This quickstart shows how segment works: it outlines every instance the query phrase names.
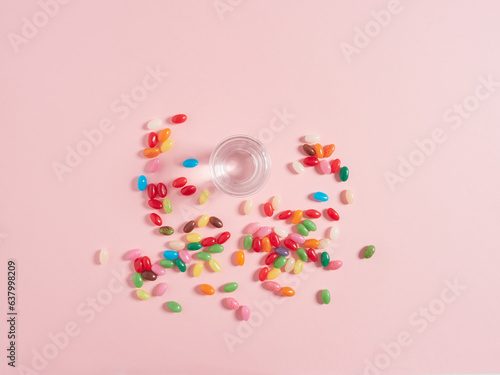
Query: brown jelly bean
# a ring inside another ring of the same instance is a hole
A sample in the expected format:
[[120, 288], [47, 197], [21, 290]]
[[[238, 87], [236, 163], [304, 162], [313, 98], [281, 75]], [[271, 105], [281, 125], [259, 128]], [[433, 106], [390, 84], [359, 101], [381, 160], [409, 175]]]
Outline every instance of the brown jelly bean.
[[214, 216], [212, 216], [209, 218], [209, 222], [215, 227], [218, 228], [222, 228], [223, 226], [223, 222], [218, 218]]
[[195, 228], [196, 224], [197, 223], [193, 220], [192, 220], [185, 224], [185, 226], [183, 228], [184, 233], [190, 233]]
[[146, 280], [155, 281], [157, 279], [157, 275], [152, 271], [148, 270], [141, 272], [141, 276]]

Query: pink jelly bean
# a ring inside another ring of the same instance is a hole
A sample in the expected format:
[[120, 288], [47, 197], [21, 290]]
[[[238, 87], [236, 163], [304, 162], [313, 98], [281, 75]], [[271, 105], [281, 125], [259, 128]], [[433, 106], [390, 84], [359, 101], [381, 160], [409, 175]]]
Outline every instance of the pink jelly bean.
[[138, 258], [141, 254], [143, 252], [139, 249], [134, 249], [129, 251], [125, 254], [125, 258], [128, 260], [134, 260]]
[[272, 228], [267, 226], [263, 226], [265, 227], [261, 227], [257, 232], [256, 236], [260, 238], [266, 237], [267, 236], [272, 232]]
[[234, 298], [230, 297], [229, 298], [225, 298], [225, 303], [228, 308], [232, 310], [237, 310], [239, 307], [240, 306], [238, 302]]
[[162, 296], [165, 292], [167, 288], [167, 283], [163, 282], [159, 284], [158, 284], [155, 288], [153, 292], [154, 295], [158, 296]]
[[241, 311], [241, 316], [243, 320], [248, 321], [250, 317], [250, 310], [248, 306], [244, 305], [242, 305], [241, 308], [240, 313]]
[[324, 159], [319, 162], [319, 168], [323, 174], [330, 174], [331, 172], [331, 166], [328, 160], [324, 160]]
[[154, 264], [151, 268], [151, 272], [152, 271], [159, 276], [162, 275], [164, 275], [166, 273], [166, 269], [162, 267], [162, 266], [158, 264]]
[[330, 262], [326, 268], [329, 270], [336, 270], [342, 267], [343, 263], [341, 260], [334, 260]]
[[253, 234], [259, 230], [260, 226], [260, 224], [256, 222], [249, 224], [246, 229], [246, 233], [249, 234]]
[[160, 163], [160, 159], [156, 158], [153, 160], [152, 160], [149, 166], [149, 171], [150, 173], [154, 173], [158, 170]]
[[180, 250], [182, 251], [179, 251], [179, 258], [186, 264], [191, 262], [192, 260], [191, 256], [188, 251], [184, 250]]
[[281, 285], [276, 282], [272, 281], [267, 281], [263, 283], [263, 286], [267, 289], [274, 292], [277, 292], [281, 290]]
[[293, 233], [290, 235], [290, 239], [299, 244], [301, 244], [305, 242], [305, 237], [301, 235], [298, 233]]

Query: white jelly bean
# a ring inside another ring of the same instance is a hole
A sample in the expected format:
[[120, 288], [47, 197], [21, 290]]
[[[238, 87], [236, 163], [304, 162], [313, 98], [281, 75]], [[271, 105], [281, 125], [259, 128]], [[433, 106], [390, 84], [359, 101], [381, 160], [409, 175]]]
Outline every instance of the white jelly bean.
[[183, 250], [185, 247], [185, 243], [181, 241], [171, 241], [169, 244], [170, 248], [173, 250], [178, 250], [176, 251]]
[[287, 231], [283, 228], [279, 226], [275, 227], [274, 226], [274, 231], [278, 236], [282, 237], [286, 237], [288, 235]]
[[315, 134], [310, 134], [312, 135], [308, 135], [305, 137], [305, 141], [308, 143], [315, 143], [319, 141], [320, 140], [320, 136]]
[[252, 212], [253, 206], [253, 201], [250, 199], [249, 199], [245, 202], [244, 207], [244, 212], [247, 216], [248, 215]]
[[292, 165], [293, 168], [297, 174], [301, 174], [304, 173], [305, 169], [302, 163], [298, 161], [294, 161]]
[[281, 206], [281, 197], [278, 195], [277, 195], [273, 197], [272, 202], [272, 206], [274, 210], [279, 210]]
[[285, 265], [285, 271], [288, 272], [292, 272], [290, 271], [294, 270], [295, 264], [295, 259], [292, 257], [290, 257], [287, 261]]
[[107, 249], [102, 249], [99, 254], [99, 260], [101, 264], [107, 264], [109, 260], [109, 253]]
[[326, 248], [331, 244], [332, 240], [328, 238], [325, 238], [319, 241], [318, 249], [322, 249]]
[[329, 230], [329, 238], [333, 241], [337, 240], [339, 236], [339, 227], [337, 226], [332, 226]]
[[162, 126], [162, 122], [161, 119], [154, 119], [150, 121], [149, 121], [147, 125], [147, 128], [151, 130], [156, 129]]

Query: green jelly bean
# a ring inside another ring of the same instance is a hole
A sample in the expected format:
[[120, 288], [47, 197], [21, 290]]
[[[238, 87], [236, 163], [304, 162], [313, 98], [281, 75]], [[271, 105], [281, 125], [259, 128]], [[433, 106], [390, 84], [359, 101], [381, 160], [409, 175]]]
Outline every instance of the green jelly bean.
[[306, 251], [302, 248], [298, 248], [297, 253], [297, 254], [299, 257], [303, 262], [307, 262], [309, 259]]
[[201, 260], [208, 261], [212, 259], [212, 255], [209, 253], [204, 251], [202, 252], [201, 252], [196, 255], [199, 260]]
[[253, 238], [251, 235], [246, 235], [244, 239], [244, 247], [246, 250], [250, 250], [252, 248]]
[[178, 303], [174, 301], [171, 301], [167, 303], [167, 307], [173, 312], [174, 312], [178, 313], [182, 311], [182, 306]]
[[304, 225], [300, 223], [301, 224], [297, 224], [296, 228], [298, 233], [302, 235], [303, 236], [307, 236], [309, 235], [309, 231]]
[[331, 295], [329, 290], [327, 289], [323, 289], [321, 293], [321, 298], [324, 304], [329, 304], [331, 300]]
[[171, 201], [167, 198], [165, 198], [162, 203], [163, 204], [163, 208], [166, 213], [172, 213], [173, 211], [173, 207]]
[[229, 292], [234, 292], [238, 287], [238, 283], [236, 282], [232, 282], [227, 284], [223, 287], [224, 292], [231, 293]]
[[345, 166], [340, 169], [340, 177], [341, 181], [346, 181], [348, 179], [349, 175], [349, 169]]
[[280, 256], [275, 260], [273, 264], [274, 268], [279, 268], [283, 267], [286, 263], [287, 261], [287, 257], [283, 256]]
[[305, 219], [302, 224], [308, 229], [306, 230], [312, 231], [316, 231], [317, 229], [317, 228], [316, 224], [312, 221], [308, 219]]
[[133, 281], [134, 285], [138, 288], [141, 288], [143, 285], [143, 278], [141, 274], [139, 273], [134, 273], [133, 276]]
[[175, 264], [174, 261], [166, 259], [162, 259], [161, 261], [160, 259], [160, 265], [164, 268], [173, 268]]
[[323, 267], [327, 267], [329, 265], [330, 261], [330, 257], [328, 253], [329, 252], [323, 252], [321, 255], [321, 263]]
[[178, 257], [175, 261], [175, 263], [181, 272], [185, 272], [186, 270], [186, 264], [179, 258]]
[[224, 251], [224, 249], [223, 245], [217, 244], [209, 247], [209, 249], [208, 249], [210, 253], [220, 253]]
[[201, 243], [197, 242], [191, 242], [186, 246], [187, 250], [189, 250], [193, 251], [201, 249], [202, 247]]
[[174, 233], [174, 229], [172, 227], [168, 226], [164, 226], [159, 228], [159, 232], [164, 235], [172, 235]]
[[364, 251], [364, 258], [368, 258], [367, 259], [372, 257], [376, 249], [375, 250], [375, 246], [371, 245], [369, 246], [367, 246]]

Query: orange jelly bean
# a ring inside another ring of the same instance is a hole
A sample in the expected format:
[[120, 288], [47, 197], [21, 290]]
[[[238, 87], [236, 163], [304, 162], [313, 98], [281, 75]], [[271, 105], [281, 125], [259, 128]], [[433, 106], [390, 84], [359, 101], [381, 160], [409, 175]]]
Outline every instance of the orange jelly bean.
[[307, 239], [302, 246], [308, 248], [317, 248], [319, 245], [319, 240], [315, 239]]
[[245, 260], [245, 256], [244, 252], [240, 250], [240, 251], [237, 252], [236, 257], [236, 261], [237, 265], [242, 266], [244, 265]]
[[201, 292], [207, 295], [213, 295], [215, 294], [215, 290], [211, 285], [207, 284], [201, 284], [200, 287]]
[[294, 212], [292, 216], [291, 221], [294, 224], [298, 224], [301, 220], [303, 216], [303, 212], [302, 210], [298, 210]]
[[143, 155], [148, 158], [153, 158], [159, 155], [160, 154], [160, 150], [158, 147], [154, 147], [152, 148], [148, 148], [143, 150]]
[[325, 157], [326, 158], [331, 156], [335, 150], [335, 146], [334, 144], [331, 144], [324, 146], [324, 153], [323, 157]]
[[163, 142], [167, 140], [170, 136], [171, 134], [171, 132], [170, 128], [166, 128], [164, 129], [158, 133], [158, 140], [159, 142]]
[[271, 243], [269, 238], [268, 237], [264, 237], [261, 242], [261, 246], [263, 251], [266, 252], [270, 252], [271, 248]]
[[318, 143], [317, 142], [314, 146], [315, 154], [316, 152], [316, 157], [321, 158], [325, 157], [324, 156], [324, 150], [322, 145]]
[[295, 295], [295, 290], [293, 288], [289, 287], [284, 287], [280, 289], [280, 293], [284, 296], [290, 297]]

